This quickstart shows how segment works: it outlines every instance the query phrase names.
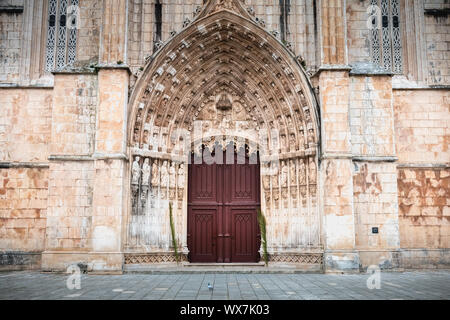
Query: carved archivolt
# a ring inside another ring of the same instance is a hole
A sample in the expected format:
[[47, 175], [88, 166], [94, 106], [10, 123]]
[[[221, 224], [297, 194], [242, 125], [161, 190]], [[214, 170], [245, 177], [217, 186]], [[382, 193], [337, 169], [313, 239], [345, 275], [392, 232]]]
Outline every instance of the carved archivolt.
[[[192, 136], [195, 121], [205, 121], [219, 117], [223, 118], [221, 124], [225, 127], [239, 117], [250, 127], [256, 131], [267, 130], [268, 141], [277, 140], [283, 142], [282, 152], [293, 152], [311, 149], [315, 150], [318, 140], [317, 109], [309, 81], [296, 61], [278, 40], [259, 27], [238, 1], [220, 1], [209, 1], [207, 6], [192, 24], [163, 47], [155, 58], [147, 64], [138, 81], [130, 102], [133, 107], [131, 116], [133, 120], [130, 126], [130, 146], [134, 148], [171, 152], [176, 144], [173, 138], [184, 129]], [[222, 98], [226, 98], [237, 111], [230, 115], [220, 108], [209, 114], [212, 105]]]

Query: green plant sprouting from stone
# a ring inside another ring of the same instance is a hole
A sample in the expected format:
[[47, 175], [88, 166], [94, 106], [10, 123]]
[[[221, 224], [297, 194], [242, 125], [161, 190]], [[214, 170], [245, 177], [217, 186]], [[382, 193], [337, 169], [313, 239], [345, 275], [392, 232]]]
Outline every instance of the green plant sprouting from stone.
[[175, 228], [173, 218], [172, 208], [172, 204], [170, 202], [169, 205], [169, 214], [171, 231], [172, 239], [172, 244], [174, 248], [176, 261], [178, 265], [179, 261], [178, 246], [175, 234]]
[[266, 220], [263, 214], [259, 208], [258, 211], [258, 221], [260, 228], [261, 235], [261, 239], [263, 250], [263, 258], [266, 266], [268, 266], [268, 257], [267, 246], [266, 227]]

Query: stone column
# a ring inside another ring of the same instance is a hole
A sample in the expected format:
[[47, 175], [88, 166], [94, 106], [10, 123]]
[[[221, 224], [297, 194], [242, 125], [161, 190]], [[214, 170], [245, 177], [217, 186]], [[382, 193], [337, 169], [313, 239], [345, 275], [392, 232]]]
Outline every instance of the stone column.
[[359, 269], [359, 258], [355, 248], [355, 221], [353, 205], [352, 161], [351, 148], [351, 135], [349, 119], [350, 84], [349, 71], [346, 42], [346, 15], [345, 0], [320, 0], [318, 4], [320, 60], [321, 65], [319, 69], [318, 80], [320, 91], [322, 130], [322, 159], [320, 171], [322, 188], [323, 226], [322, 230], [325, 250], [325, 268], [326, 272], [341, 271], [355, 271]]
[[128, 8], [128, 1], [114, 0], [103, 0], [102, 28], [100, 39], [98, 83], [99, 99], [98, 97], [96, 132], [95, 137], [95, 151], [93, 155], [95, 172], [93, 187], [92, 222], [92, 249], [89, 255], [90, 266], [94, 272], [121, 272], [123, 264], [122, 242], [123, 226], [123, 218], [127, 208], [126, 196], [128, 191], [127, 176], [128, 160], [126, 156], [126, 146], [127, 108], [129, 77], [129, 69], [127, 65], [127, 48], [126, 43]]
[[50, 155], [48, 191], [49, 195], [46, 228], [46, 239], [45, 250], [42, 255], [42, 269], [47, 270], [65, 271], [69, 265], [76, 264], [88, 265], [88, 253], [91, 248], [92, 188], [94, 173], [92, 155], [93, 151], [97, 98], [97, 76], [93, 73], [56, 73], [54, 77], [53, 104], [51, 120], [51, 137], [49, 145]]
[[394, 117], [393, 108], [392, 79], [391, 75], [384, 73], [357, 73], [356, 67], [350, 74], [350, 115], [350, 120], [354, 177], [353, 175], [355, 226], [356, 249], [359, 253], [361, 269], [364, 269], [372, 265], [376, 265], [384, 269], [394, 269], [399, 267], [399, 231], [396, 156], [394, 132]]
[[121, 272], [123, 263], [122, 242], [123, 217], [127, 207], [126, 196], [128, 191], [126, 186], [127, 176], [126, 137], [128, 88], [129, 74], [128, 69], [107, 68], [99, 70], [99, 98], [95, 144], [94, 163], [95, 176], [93, 187], [92, 234], [92, 250], [89, 255], [90, 264], [94, 272], [107, 272], [116, 271]]
[[106, 64], [112, 65], [116, 64], [120, 65], [127, 61], [127, 46], [126, 35], [127, 33], [128, 1], [118, 0], [103, 0], [102, 31], [100, 39], [100, 51], [99, 62], [101, 65]]
[[355, 251], [355, 226], [353, 204], [352, 162], [351, 151], [351, 137], [349, 120], [349, 75], [348, 70], [331, 70], [321, 72], [319, 76], [322, 125], [322, 145], [321, 184], [323, 188], [323, 236], [325, 240], [325, 269], [330, 272], [337, 271], [356, 271], [359, 267], [359, 260], [358, 255]]
[[346, 42], [346, 17], [345, 0], [320, 0], [318, 8], [319, 10], [319, 19], [320, 23], [319, 28], [319, 33], [320, 55], [321, 53], [320, 62], [323, 65], [345, 65], [348, 63]]

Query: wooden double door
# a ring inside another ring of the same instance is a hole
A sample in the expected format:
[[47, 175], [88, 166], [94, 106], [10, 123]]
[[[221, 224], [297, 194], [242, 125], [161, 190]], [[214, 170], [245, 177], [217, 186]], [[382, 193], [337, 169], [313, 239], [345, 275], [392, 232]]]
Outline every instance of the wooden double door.
[[188, 242], [190, 262], [203, 263], [250, 263], [259, 261], [260, 233], [257, 218], [257, 210], [260, 206], [260, 167], [258, 159], [241, 156], [238, 162], [238, 156], [234, 152], [234, 162], [229, 155], [226, 162], [226, 153], [224, 150], [223, 159], [224, 164], [210, 163], [197, 164], [194, 154], [189, 165], [188, 208]]

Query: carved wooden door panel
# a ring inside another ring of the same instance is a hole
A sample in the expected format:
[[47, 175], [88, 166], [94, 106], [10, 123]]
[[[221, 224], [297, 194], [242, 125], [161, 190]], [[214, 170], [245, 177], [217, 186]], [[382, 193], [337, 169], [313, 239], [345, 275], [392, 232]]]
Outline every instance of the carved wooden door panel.
[[[259, 262], [259, 252], [260, 240], [259, 227], [257, 221], [257, 210], [260, 205], [260, 168], [259, 163], [251, 165], [248, 157], [242, 158], [238, 163], [238, 158], [235, 153], [234, 164], [195, 164], [193, 157], [189, 169], [188, 225], [188, 236], [189, 256], [191, 262], [216, 262], [220, 263], [241, 262]], [[223, 158], [225, 163], [226, 156], [225, 152]]]

